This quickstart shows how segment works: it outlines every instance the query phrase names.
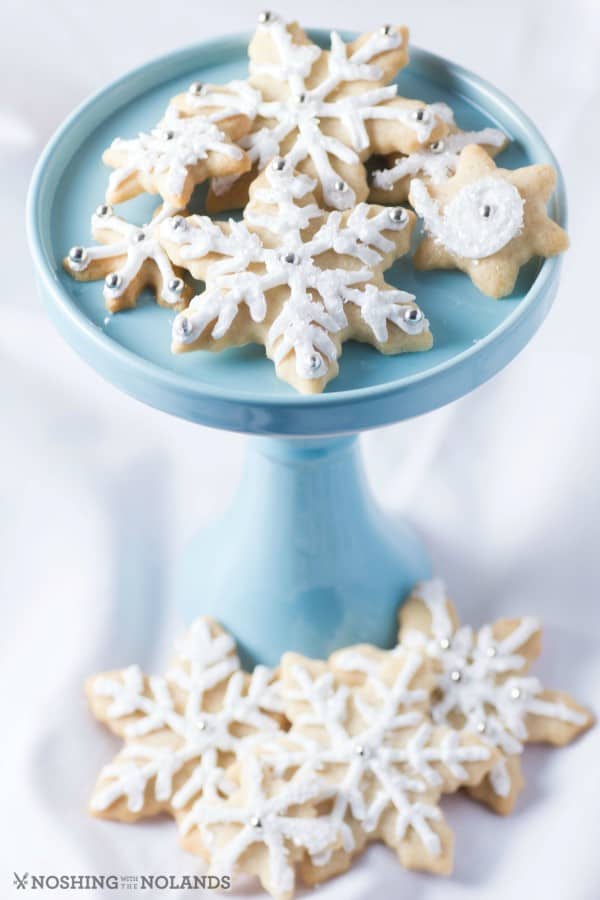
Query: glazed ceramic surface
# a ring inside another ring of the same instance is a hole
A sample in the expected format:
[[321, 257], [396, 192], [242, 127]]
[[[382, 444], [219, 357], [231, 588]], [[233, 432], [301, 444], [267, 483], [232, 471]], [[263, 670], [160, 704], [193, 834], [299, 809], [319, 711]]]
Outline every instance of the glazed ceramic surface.
[[[30, 193], [29, 230], [43, 297], [49, 313], [67, 340], [105, 377], [142, 401], [202, 424], [257, 434], [314, 435], [356, 431], [404, 419], [438, 407], [473, 389], [503, 367], [527, 342], [547, 313], [558, 283], [560, 260], [534, 261], [523, 269], [513, 296], [497, 302], [481, 295], [461, 272], [415, 272], [407, 259], [399, 260], [387, 274], [389, 283], [414, 293], [430, 321], [435, 343], [432, 351], [388, 357], [367, 346], [349, 342], [344, 348], [339, 374], [321, 397], [304, 397], [276, 378], [262, 347], [249, 346], [220, 353], [170, 354], [170, 330], [173, 313], [157, 306], [149, 296], [142, 299], [136, 309], [108, 317], [103, 305], [101, 283], [77, 283], [61, 270], [61, 259], [72, 245], [89, 241], [90, 215], [104, 195], [108, 173], [100, 156], [116, 135], [129, 136], [156, 123], [170, 98], [194, 80], [221, 82], [247, 75], [247, 35], [189, 47], [147, 64], [104, 89], [75, 112], [55, 135], [40, 161]], [[511, 102], [473, 74], [424, 51], [413, 48], [410, 66], [398, 76], [399, 93], [429, 101], [444, 100], [454, 108], [458, 123], [466, 129], [499, 126], [511, 137], [511, 145], [499, 158], [499, 164], [515, 168], [535, 161], [557, 163], [537, 130]], [[118, 208], [134, 221], [144, 223], [158, 202], [156, 197], [144, 196]], [[560, 177], [552, 211], [561, 224], [565, 217], [564, 186]], [[327, 47], [328, 33], [316, 30], [310, 37]], [[194, 204], [201, 209], [202, 192], [198, 190]]]
[[[415, 272], [406, 258], [386, 273], [389, 283], [414, 293], [430, 321], [435, 343], [432, 351], [389, 357], [366, 345], [345, 344], [339, 375], [321, 396], [302, 396], [277, 378], [261, 347], [250, 346], [215, 354], [198, 352], [174, 357], [169, 350], [172, 313], [143, 296], [136, 309], [109, 317], [104, 309], [101, 282], [77, 283], [62, 271], [61, 260], [71, 246], [88, 242], [91, 213], [103, 198], [108, 174], [99, 157], [116, 135], [128, 136], [155, 124], [170, 98], [194, 81], [221, 82], [247, 75], [247, 35], [191, 46], [135, 70], [102, 91], [73, 113], [49, 144], [36, 170], [29, 197], [29, 234], [43, 303], [64, 338], [103, 376], [144, 403], [205, 425], [255, 434], [238, 496], [226, 518], [199, 534], [183, 557], [177, 573], [179, 597], [187, 618], [211, 613], [236, 635], [246, 662], [275, 663], [285, 649], [320, 657], [343, 645], [364, 640], [389, 647], [396, 635], [396, 608], [416, 580], [431, 574], [426, 549], [405, 523], [385, 521], [367, 493], [355, 437], [341, 437], [424, 413], [464, 395], [495, 374], [527, 344], [549, 310], [558, 286], [561, 260], [534, 261], [524, 268], [512, 296], [496, 302], [480, 294], [462, 272]], [[473, 74], [432, 54], [413, 48], [410, 66], [398, 76], [399, 93], [429, 101], [448, 101], [463, 129], [500, 126], [512, 142], [498, 162], [508, 167], [556, 161], [538, 131], [509, 100]], [[147, 221], [158, 199], [140, 197], [118, 209], [138, 224]], [[563, 225], [565, 220], [564, 185], [560, 175], [551, 213]], [[328, 34], [313, 30], [310, 37], [327, 47]], [[201, 189], [194, 196], [194, 207], [202, 209]]]

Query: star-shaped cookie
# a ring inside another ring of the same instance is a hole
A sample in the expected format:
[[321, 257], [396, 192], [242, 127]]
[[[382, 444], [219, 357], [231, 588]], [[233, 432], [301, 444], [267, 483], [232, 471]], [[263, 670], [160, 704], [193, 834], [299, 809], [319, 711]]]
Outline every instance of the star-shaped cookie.
[[117, 204], [143, 193], [158, 194], [168, 203], [180, 209], [187, 204], [195, 187], [211, 176], [241, 174], [249, 169], [250, 161], [235, 141], [248, 131], [250, 119], [226, 106], [219, 109], [208, 107], [202, 115], [186, 116], [170, 105], [159, 123], [150, 132], [142, 132], [130, 139], [116, 138], [103, 154], [103, 162], [115, 170], [110, 174], [106, 197], [107, 203]]
[[93, 247], [73, 246], [63, 261], [64, 268], [71, 276], [80, 281], [104, 279], [103, 295], [107, 309], [112, 313], [134, 307], [141, 292], [146, 288], [152, 289], [160, 305], [179, 311], [187, 305], [193, 292], [185, 282], [183, 270], [172, 264], [159, 239], [159, 231], [162, 223], [177, 212], [177, 208], [164, 204], [156, 210], [153, 218], [148, 224], [137, 226], [116, 215], [109, 204], [101, 204], [96, 210], [91, 220], [93, 238], [102, 243]]
[[172, 349], [176, 352], [200, 349], [217, 350], [253, 342], [263, 344], [276, 367], [276, 374], [304, 393], [319, 393], [336, 374], [343, 341], [350, 339], [371, 343], [383, 354], [428, 349], [432, 342], [427, 320], [415, 304], [413, 295], [387, 285], [382, 272], [409, 249], [414, 214], [400, 207], [388, 208], [360, 204], [350, 211], [325, 213], [314, 201], [315, 180], [295, 172], [285, 158], [275, 158], [252, 185], [250, 201], [241, 222], [215, 222], [204, 216], [175, 217], [162, 223], [162, 241], [173, 262], [206, 282], [206, 287], [174, 321]]
[[400, 609], [400, 648], [420, 649], [433, 664], [437, 673], [431, 713], [435, 723], [473, 730], [500, 752], [501, 758], [479, 785], [469, 787], [468, 791], [477, 799], [503, 814], [510, 813], [523, 786], [520, 758], [525, 743], [541, 741], [556, 745], [566, 744], [592, 725], [593, 715], [564, 692], [545, 689], [537, 678], [528, 674], [531, 665], [541, 651], [541, 626], [535, 618], [501, 619], [476, 631], [468, 626], [460, 626], [455, 608], [446, 595], [443, 583], [438, 579], [418, 584], [409, 599]]
[[[293, 725], [288, 732], [267, 742], [261, 757], [278, 775], [296, 778], [317, 777], [334, 789], [328, 816], [336, 823], [341, 845], [317, 860], [305, 860], [301, 870], [304, 882], [317, 883], [347, 868], [369, 841], [381, 840], [395, 850], [403, 866], [446, 874], [452, 867], [452, 836], [439, 807], [440, 794], [451, 792], [461, 785], [478, 783], [495, 762], [496, 754], [479, 736], [433, 725], [427, 715], [429, 691], [433, 683], [428, 663], [418, 652], [405, 651], [395, 654], [373, 648], [350, 648], [333, 655], [329, 663], [308, 659], [298, 654], [285, 654], [281, 663], [282, 691], [286, 716]], [[367, 653], [371, 667], [368, 676], [355, 685], [347, 684], [341, 654]]]
[[214, 796], [204, 796], [197, 800], [181, 820], [184, 848], [206, 859], [211, 874], [231, 880], [239, 873], [256, 876], [275, 900], [292, 900], [298, 868], [302, 875], [305, 866], [316, 864], [322, 854], [330, 852], [339, 845], [339, 829], [335, 820], [327, 814], [319, 814], [319, 806], [328, 803], [334, 791], [326, 781], [310, 774], [299, 773], [294, 777], [286, 780], [274, 778], [265, 765], [259, 752], [245, 752], [236, 766], [237, 789], [225, 799]]
[[547, 215], [547, 204], [556, 184], [556, 173], [550, 165], [540, 164], [514, 170], [499, 169], [483, 147], [473, 145], [465, 148], [460, 155], [455, 175], [445, 183], [428, 185], [416, 177], [411, 183], [409, 198], [411, 204], [424, 223], [425, 236], [416, 250], [413, 260], [416, 269], [459, 269], [467, 273], [478, 288], [490, 297], [501, 298], [512, 292], [521, 266], [535, 256], [553, 256], [567, 249], [569, 243], [566, 232]]
[[250, 676], [242, 671], [232, 638], [210, 619], [200, 617], [191, 627], [181, 644], [172, 666], [166, 676], [145, 676], [137, 666], [96, 675], [86, 681], [86, 693], [93, 715], [125, 741], [124, 747], [101, 772], [91, 798], [90, 809], [94, 815], [129, 822], [167, 811], [180, 822], [198, 797], [221, 798], [237, 788], [228, 777], [228, 768], [242, 754], [256, 735], [276, 732], [281, 726], [281, 701], [274, 673], [259, 665]]
[[[434, 109], [419, 101], [397, 97], [396, 86], [387, 84], [408, 61], [408, 32], [405, 27], [386, 25], [346, 45], [335, 31], [331, 33], [331, 50], [324, 51], [311, 41], [297, 23], [287, 24], [273, 13], [263, 13], [249, 48], [250, 72], [248, 86], [255, 94], [252, 130], [240, 142], [253, 164], [252, 172], [245, 178], [213, 179], [207, 207], [212, 212], [245, 206], [250, 181], [276, 156], [284, 156], [292, 167], [314, 179], [316, 200], [321, 206], [348, 210], [368, 196], [364, 162], [372, 153], [410, 152], [445, 135], [448, 126]], [[197, 99], [193, 90], [175, 98], [173, 103], [188, 114], [203, 108], [204, 98]], [[239, 109], [249, 115], [252, 96], [247, 88], [240, 98]]]
[[447, 135], [407, 155], [393, 154], [382, 159], [386, 167], [376, 164], [370, 174], [371, 189], [369, 196], [370, 202], [383, 203], [403, 203], [408, 199], [411, 180], [415, 177], [419, 177], [427, 184], [439, 184], [444, 182], [455, 173], [462, 150], [469, 145], [478, 145], [483, 147], [490, 156], [494, 157], [504, 149], [508, 142], [506, 135], [499, 129], [488, 127], [475, 131], [463, 131], [455, 123], [453, 111], [446, 104], [439, 103], [429, 106], [449, 125]]

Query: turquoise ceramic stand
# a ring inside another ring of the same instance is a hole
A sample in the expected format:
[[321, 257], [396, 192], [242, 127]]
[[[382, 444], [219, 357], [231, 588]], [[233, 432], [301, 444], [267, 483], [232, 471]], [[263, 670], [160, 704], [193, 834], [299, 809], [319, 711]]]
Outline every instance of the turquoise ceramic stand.
[[223, 520], [199, 533], [185, 555], [178, 585], [190, 618], [200, 609], [219, 619], [240, 637], [242, 654], [248, 659], [275, 662], [283, 648], [321, 655], [358, 640], [391, 646], [397, 633], [396, 613], [400, 602], [415, 581], [429, 574], [429, 563], [423, 545], [405, 524], [387, 520], [374, 504], [367, 487], [356, 437], [308, 441], [254, 438], [250, 443], [244, 474], [233, 506]]
[[[169, 345], [172, 314], [146, 298], [132, 311], [107, 317], [99, 283], [76, 283], [61, 270], [61, 259], [70, 246], [86, 242], [91, 213], [104, 196], [107, 174], [99, 158], [116, 135], [132, 135], [158, 121], [169, 99], [195, 80], [216, 83], [246, 76], [248, 35], [189, 47], [139, 68], [102, 91], [73, 113], [49, 143], [36, 169], [29, 196], [28, 223], [30, 242], [45, 309], [65, 338], [103, 377], [143, 402], [200, 424], [252, 434], [246, 469], [236, 500], [224, 520], [201, 532], [183, 554], [177, 573], [179, 597], [188, 619], [203, 613], [215, 616], [235, 633], [247, 661], [273, 662], [288, 648], [320, 656], [343, 644], [368, 640], [386, 647], [394, 640], [396, 608], [414, 581], [429, 574], [427, 554], [417, 537], [405, 524], [386, 521], [369, 497], [355, 439], [358, 432], [428, 412], [469, 392], [499, 371], [527, 344], [548, 312], [559, 283], [560, 259], [525, 266], [512, 297], [496, 302], [483, 297], [460, 272], [417, 272], [403, 259], [387, 273], [389, 283], [415, 293], [430, 322], [436, 345], [428, 352], [386, 358], [367, 346], [346, 344], [339, 375], [321, 396], [300, 396], [276, 377], [261, 348], [248, 347], [215, 354], [171, 355]], [[400, 94], [452, 104], [459, 124], [468, 129], [497, 125], [512, 138], [499, 163], [511, 167], [555, 160], [539, 132], [509, 100], [473, 74], [432, 54], [413, 48], [411, 64], [398, 78]], [[157, 198], [141, 197], [127, 204], [125, 215], [140, 224], [152, 214]], [[560, 174], [551, 212], [562, 225], [565, 220], [564, 185]], [[320, 45], [329, 42], [326, 32], [310, 32]]]

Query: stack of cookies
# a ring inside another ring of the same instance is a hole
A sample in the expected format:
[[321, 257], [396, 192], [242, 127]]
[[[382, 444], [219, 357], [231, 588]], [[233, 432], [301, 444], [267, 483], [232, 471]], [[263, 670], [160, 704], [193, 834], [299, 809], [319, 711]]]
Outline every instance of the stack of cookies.
[[[418, 269], [458, 269], [468, 274], [480, 291], [494, 298], [511, 294], [520, 267], [534, 256], [551, 256], [569, 245], [565, 232], [547, 216], [546, 205], [555, 185], [555, 172], [546, 164], [514, 170], [499, 169], [492, 158], [506, 146], [507, 136], [492, 127], [470, 133], [460, 129], [449, 106], [400, 97], [392, 80], [409, 61], [407, 28], [388, 24], [347, 44], [333, 31], [328, 52], [313, 44], [299, 26], [265, 11], [249, 47], [250, 77], [220, 86], [194, 82], [186, 92], [173, 98], [158, 125], [134, 138], [116, 138], [102, 158], [112, 170], [105, 198], [92, 217], [92, 233], [100, 245], [72, 247], [63, 263], [69, 273], [80, 280], [104, 278], [104, 299], [111, 314], [134, 306], [141, 291], [150, 287], [160, 305], [176, 311], [171, 333], [172, 351], [218, 350], [251, 342], [262, 344], [278, 375], [302, 393], [320, 393], [336, 374], [344, 340], [368, 342], [385, 354], [429, 350], [434, 338], [414, 295], [386, 283], [384, 273], [397, 258], [409, 253], [417, 215], [424, 233], [411, 260]], [[143, 192], [162, 198], [148, 224], [133, 224], [112, 208]], [[210, 179], [203, 213], [192, 212], [194, 187]], [[241, 219], [217, 220], [210, 216], [230, 210], [242, 211]]]
[[146, 677], [137, 666], [97, 675], [85, 686], [93, 714], [124, 740], [124, 748], [101, 772], [90, 803], [94, 815], [130, 822], [163, 812], [175, 818], [183, 846], [207, 862], [209, 874], [225, 887], [238, 872], [257, 876], [274, 898], [289, 900], [297, 878], [313, 885], [347, 869], [370, 842], [381, 841], [394, 850], [403, 866], [447, 875], [452, 867], [453, 837], [439, 806], [444, 794], [463, 788], [472, 798], [503, 814], [510, 813], [523, 786], [519, 757], [530, 740], [563, 745], [592, 724], [592, 715], [564, 692], [547, 690], [527, 671], [540, 651], [541, 627], [534, 618], [502, 619], [477, 631], [460, 623], [439, 579], [417, 584], [401, 611], [398, 645], [387, 651], [366, 644], [339, 650], [326, 661], [313, 660], [287, 652], [274, 672], [258, 665], [251, 675], [242, 671], [233, 640], [211, 619], [197, 619], [180, 645], [166, 677]]

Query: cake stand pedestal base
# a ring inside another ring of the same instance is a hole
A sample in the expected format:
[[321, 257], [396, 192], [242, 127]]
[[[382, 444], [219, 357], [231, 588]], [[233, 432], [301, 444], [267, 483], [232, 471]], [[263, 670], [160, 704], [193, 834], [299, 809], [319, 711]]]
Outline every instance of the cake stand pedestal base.
[[389, 520], [377, 508], [368, 490], [356, 436], [314, 440], [263, 438], [251, 438], [244, 475], [233, 506], [221, 521], [201, 531], [189, 546], [179, 569], [177, 592], [187, 620], [204, 613], [217, 619], [237, 638], [244, 664], [275, 664], [286, 649], [324, 658], [337, 647], [365, 641], [387, 648], [395, 643], [397, 608], [416, 580], [430, 575], [429, 561], [423, 544], [407, 524]]

